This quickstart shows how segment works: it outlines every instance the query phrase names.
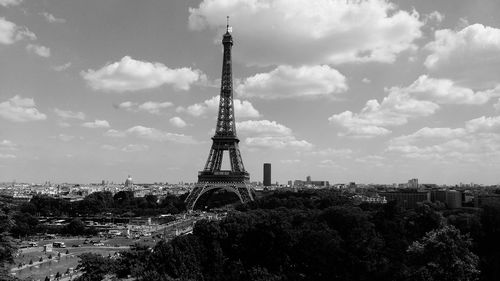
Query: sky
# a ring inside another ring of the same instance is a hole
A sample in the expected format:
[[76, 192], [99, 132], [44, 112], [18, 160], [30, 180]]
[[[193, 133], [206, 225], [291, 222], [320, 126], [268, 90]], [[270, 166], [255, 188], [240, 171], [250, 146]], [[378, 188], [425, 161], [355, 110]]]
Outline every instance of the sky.
[[[233, 72], [235, 112], [243, 162], [253, 181], [262, 181], [263, 163], [272, 163], [272, 181], [282, 183], [311, 176], [313, 180], [327, 180], [331, 183], [401, 183], [417, 177], [420, 183], [456, 184], [465, 183], [500, 184], [500, 65], [500, 0], [182, 0], [174, 1], [152, 0], [0, 0], [0, 181], [89, 183], [104, 180], [122, 183], [130, 174], [135, 182], [195, 182], [208, 157], [216, 122], [222, 60], [221, 38], [229, 15], [233, 38]], [[225, 158], [222, 167], [230, 167]]]

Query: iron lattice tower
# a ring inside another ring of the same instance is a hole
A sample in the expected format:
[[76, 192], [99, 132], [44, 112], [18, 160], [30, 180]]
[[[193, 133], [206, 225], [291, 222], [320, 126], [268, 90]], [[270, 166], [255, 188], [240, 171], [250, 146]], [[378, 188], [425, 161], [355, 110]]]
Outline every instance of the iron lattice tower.
[[[235, 117], [234, 113], [232, 71], [231, 50], [233, 43], [232, 37], [230, 31], [229, 24], [227, 24], [226, 32], [223, 36], [222, 42], [224, 47], [223, 58], [220, 96], [219, 109], [216, 127], [215, 134], [212, 138], [213, 142], [207, 161], [203, 170], [198, 173], [198, 182], [195, 187], [186, 199], [186, 205], [188, 210], [192, 210], [200, 197], [206, 192], [217, 189], [224, 189], [235, 193], [243, 204], [253, 200], [249, 184], [249, 173], [245, 171], [241, 155], [238, 144], [239, 140], [236, 133]], [[224, 151], [228, 151], [231, 170], [221, 170]]]

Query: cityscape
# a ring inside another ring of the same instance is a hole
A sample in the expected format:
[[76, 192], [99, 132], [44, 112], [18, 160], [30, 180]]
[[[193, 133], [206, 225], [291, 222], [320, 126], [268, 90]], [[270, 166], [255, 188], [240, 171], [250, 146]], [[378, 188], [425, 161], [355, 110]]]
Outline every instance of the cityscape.
[[342, 0], [239, 0], [232, 3], [223, 0], [157, 1], [55, 1], [0, 0], [0, 147], [0, 280], [86, 281], [105, 280], [397, 280], [405, 281], [450, 280], [476, 281], [500, 279], [500, 181], [497, 170], [500, 165], [500, 81], [495, 74], [500, 70], [500, 20], [492, 13], [500, 4], [490, 0], [475, 4], [461, 0], [447, 6], [430, 1]]

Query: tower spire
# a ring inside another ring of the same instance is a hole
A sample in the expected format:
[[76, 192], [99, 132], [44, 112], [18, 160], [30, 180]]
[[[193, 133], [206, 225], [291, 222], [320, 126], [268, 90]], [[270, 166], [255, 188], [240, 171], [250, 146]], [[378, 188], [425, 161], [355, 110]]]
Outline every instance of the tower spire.
[[229, 32], [229, 16], [227, 16], [227, 20], [226, 31]]

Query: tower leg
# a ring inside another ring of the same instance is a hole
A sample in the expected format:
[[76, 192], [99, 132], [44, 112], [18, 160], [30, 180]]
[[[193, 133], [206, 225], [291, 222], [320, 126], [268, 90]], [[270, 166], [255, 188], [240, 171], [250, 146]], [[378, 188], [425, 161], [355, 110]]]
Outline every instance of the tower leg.
[[251, 188], [249, 184], [245, 182], [222, 183], [216, 183], [198, 182], [188, 196], [185, 201], [187, 210], [189, 211], [193, 210], [199, 198], [206, 192], [210, 190], [217, 189], [224, 189], [231, 192], [235, 193], [239, 198], [241, 203], [247, 203], [253, 200], [253, 196], [251, 192]]

